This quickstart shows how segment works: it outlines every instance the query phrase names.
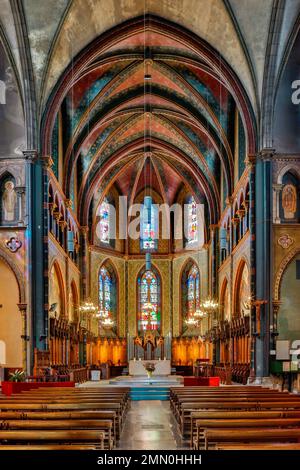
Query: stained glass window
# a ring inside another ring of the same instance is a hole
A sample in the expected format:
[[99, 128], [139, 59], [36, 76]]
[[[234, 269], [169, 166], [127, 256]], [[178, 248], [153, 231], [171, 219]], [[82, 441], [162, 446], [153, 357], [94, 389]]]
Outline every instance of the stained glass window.
[[188, 228], [187, 243], [197, 242], [198, 240], [198, 230], [197, 209], [197, 204], [193, 196], [189, 199], [188, 204], [188, 208], [187, 215], [188, 219], [187, 222]]
[[160, 328], [161, 317], [160, 304], [160, 283], [159, 276], [152, 270], [147, 270], [142, 273], [138, 279], [138, 297], [139, 301], [138, 326], [138, 330], [141, 332], [148, 330], [159, 330]]
[[109, 204], [107, 200], [105, 198], [100, 207], [99, 214], [100, 218], [99, 222], [100, 226], [100, 232], [99, 230], [100, 236], [100, 241], [103, 243], [108, 243], [110, 242], [109, 233], [110, 229], [109, 208]]
[[187, 317], [192, 317], [197, 309], [199, 309], [200, 305], [200, 280], [199, 271], [196, 265], [192, 265], [192, 266], [188, 272], [187, 279], [187, 312]]
[[158, 210], [156, 206], [152, 202], [152, 197], [145, 197], [141, 215], [141, 250], [156, 250], [158, 242]]
[[106, 267], [103, 266], [100, 270], [99, 275], [99, 307], [100, 311], [105, 312], [105, 316], [109, 317], [111, 315], [112, 305], [112, 278]]

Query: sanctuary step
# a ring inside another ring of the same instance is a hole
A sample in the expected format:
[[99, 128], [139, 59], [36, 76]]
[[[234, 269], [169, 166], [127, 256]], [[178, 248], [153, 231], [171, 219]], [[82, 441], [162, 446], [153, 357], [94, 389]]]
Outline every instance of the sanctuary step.
[[131, 400], [135, 401], [144, 400], [160, 400], [162, 401], [169, 400], [169, 387], [154, 387], [150, 385], [147, 387], [132, 387], [130, 391], [130, 396]]

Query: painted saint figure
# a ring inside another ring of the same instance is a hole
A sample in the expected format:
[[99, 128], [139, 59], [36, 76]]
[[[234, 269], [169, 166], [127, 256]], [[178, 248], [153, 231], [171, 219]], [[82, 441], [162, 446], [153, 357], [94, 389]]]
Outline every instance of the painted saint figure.
[[3, 220], [6, 222], [11, 222], [15, 220], [15, 209], [17, 201], [17, 197], [16, 192], [14, 188], [14, 183], [11, 181], [7, 181], [4, 186], [4, 190], [2, 198], [3, 216]]
[[284, 218], [287, 219], [293, 219], [297, 210], [297, 195], [295, 186], [291, 184], [288, 184], [284, 186], [282, 193], [282, 205], [284, 212]]

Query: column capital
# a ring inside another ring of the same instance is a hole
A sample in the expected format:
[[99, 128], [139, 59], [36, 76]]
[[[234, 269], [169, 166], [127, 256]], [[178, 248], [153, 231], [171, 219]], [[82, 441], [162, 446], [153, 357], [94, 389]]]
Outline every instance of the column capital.
[[65, 205], [67, 209], [72, 209], [73, 207], [73, 201], [70, 199], [66, 199], [65, 201]]
[[61, 220], [62, 214], [58, 211], [59, 210], [55, 211], [54, 210], [53, 215], [57, 222], [59, 222], [60, 218]]
[[263, 161], [270, 161], [276, 152], [276, 150], [272, 148], [262, 148], [258, 153], [257, 158]]
[[20, 303], [16, 305], [18, 306], [20, 313], [21, 313], [25, 315], [26, 315], [27, 307], [27, 303]]
[[257, 158], [258, 157], [254, 154], [251, 154], [247, 155], [247, 156], [245, 160], [245, 164], [251, 167], [251, 166], [255, 165]]
[[238, 209], [240, 210], [236, 210], [238, 211], [236, 212], [239, 218], [242, 218], [245, 214], [245, 209]]
[[67, 227], [68, 224], [67, 223], [65, 220], [59, 220], [58, 222], [60, 227], [61, 227], [62, 230]]
[[283, 184], [273, 183], [273, 189], [277, 192], [281, 191], [283, 187]]
[[38, 154], [37, 150], [31, 149], [33, 150], [28, 149], [30, 150], [23, 150], [22, 152], [25, 159], [27, 161], [30, 163], [35, 163], [38, 159]]
[[16, 186], [15, 189], [16, 193], [20, 194], [24, 194], [26, 190], [26, 187], [24, 186]]
[[46, 169], [51, 169], [51, 168], [54, 164], [54, 162], [51, 156], [49, 155], [44, 155], [46, 156], [42, 156], [41, 158], [43, 166]]

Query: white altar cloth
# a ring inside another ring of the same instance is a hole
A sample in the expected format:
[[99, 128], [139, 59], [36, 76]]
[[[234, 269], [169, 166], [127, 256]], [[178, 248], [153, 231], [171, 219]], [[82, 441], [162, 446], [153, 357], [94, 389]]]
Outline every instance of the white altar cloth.
[[129, 363], [129, 375], [136, 376], [144, 376], [146, 375], [146, 371], [144, 367], [144, 364], [149, 363], [154, 363], [155, 365], [155, 370], [152, 375], [166, 376], [171, 374], [171, 361], [169, 360], [130, 360]]

